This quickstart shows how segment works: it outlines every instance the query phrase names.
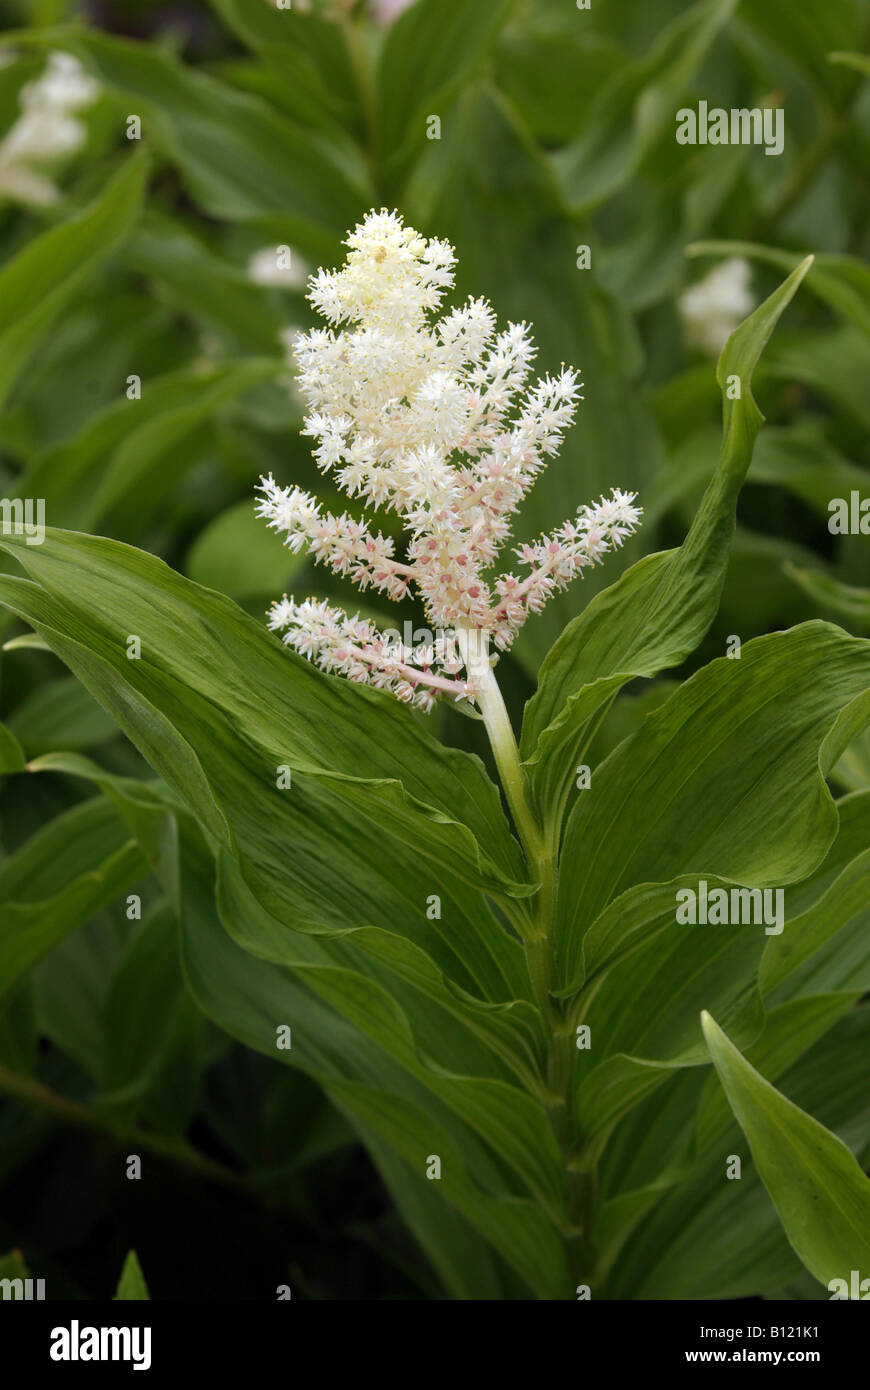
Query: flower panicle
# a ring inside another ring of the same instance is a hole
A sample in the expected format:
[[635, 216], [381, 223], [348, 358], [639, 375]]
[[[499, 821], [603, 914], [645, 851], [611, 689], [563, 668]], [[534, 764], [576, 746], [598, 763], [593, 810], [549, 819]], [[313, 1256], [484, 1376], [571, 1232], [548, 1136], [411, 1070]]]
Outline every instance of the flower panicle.
[[456, 645], [449, 636], [439, 636], [432, 643], [415, 648], [405, 645], [400, 637], [382, 633], [370, 622], [358, 614], [351, 616], [326, 601], [305, 600], [301, 603], [285, 595], [272, 605], [268, 617], [270, 629], [283, 633], [283, 642], [328, 672], [341, 675], [353, 681], [389, 691], [401, 701], [429, 712], [439, 696], [451, 696], [455, 701], [474, 700], [475, 688], [472, 681], [454, 678], [463, 667]]
[[[396, 601], [412, 593], [421, 599], [433, 631], [474, 631], [501, 650], [509, 649], [529, 615], [540, 611], [550, 595], [624, 543], [641, 521], [634, 494], [615, 490], [548, 535], [514, 550], [526, 574], [490, 575], [511, 533], [512, 517], [544, 468], [559, 451], [582, 397], [582, 381], [570, 366], [529, 383], [536, 352], [527, 323], [512, 323], [499, 332], [491, 305], [479, 297], [436, 317], [454, 278], [455, 252], [446, 242], [422, 237], [394, 212], [372, 211], [347, 238], [348, 256], [340, 270], [319, 270], [310, 282], [309, 299], [330, 326], [297, 334], [293, 346], [299, 391], [308, 409], [302, 431], [312, 439], [316, 466], [354, 500], [396, 514], [406, 534], [405, 555], [397, 558], [394, 541], [346, 513], [336, 517], [299, 487], [280, 488], [271, 476], [261, 479], [258, 512], [294, 552], [305, 551], [334, 573]], [[474, 681], [441, 637], [419, 654], [385, 640], [371, 625], [324, 604], [299, 604], [285, 598], [271, 610], [289, 645], [333, 672], [381, 687], [427, 710], [438, 696], [474, 700]]]

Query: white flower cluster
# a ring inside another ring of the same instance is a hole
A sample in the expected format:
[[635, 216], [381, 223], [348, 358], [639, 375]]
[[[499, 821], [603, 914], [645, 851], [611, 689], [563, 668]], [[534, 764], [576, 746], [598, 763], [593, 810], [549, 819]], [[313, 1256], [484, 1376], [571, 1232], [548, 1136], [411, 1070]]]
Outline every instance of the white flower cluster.
[[753, 308], [754, 302], [750, 289], [750, 265], [745, 259], [735, 257], [727, 260], [715, 267], [709, 274], [686, 290], [679, 300], [679, 308], [689, 342], [710, 356], [718, 357], [730, 335]]
[[[421, 597], [433, 630], [473, 632], [507, 650], [529, 614], [540, 610], [549, 595], [622, 543], [640, 521], [633, 494], [615, 491], [548, 536], [514, 551], [527, 572], [486, 577], [510, 533], [510, 519], [548, 458], [556, 454], [575, 411], [580, 385], [570, 368], [526, 386], [535, 352], [526, 324], [511, 324], [499, 333], [488, 302], [474, 298], [436, 319], [432, 318], [453, 281], [454, 249], [404, 226], [398, 213], [370, 212], [348, 239], [349, 255], [340, 271], [319, 271], [310, 282], [309, 299], [333, 327], [298, 335], [294, 346], [300, 392], [309, 409], [303, 431], [315, 440], [314, 458], [348, 495], [398, 514], [407, 533], [406, 556], [397, 558], [393, 540], [348, 516], [326, 513], [311, 494], [263, 478], [258, 511], [295, 552], [304, 549], [339, 575], [398, 600], [411, 590]], [[439, 693], [473, 701], [476, 689], [452, 642], [434, 642], [421, 651], [398, 650], [381, 640], [371, 626], [325, 605], [284, 598], [271, 612], [271, 625], [294, 647], [329, 669], [378, 685], [428, 710]]]
[[23, 88], [20, 94], [21, 114], [0, 144], [0, 196], [37, 205], [49, 205], [58, 199], [59, 193], [53, 182], [34, 167], [67, 157], [80, 148], [86, 137], [85, 126], [71, 114], [92, 104], [99, 93], [99, 84], [88, 75], [75, 57], [63, 52], [52, 52], [43, 74]]

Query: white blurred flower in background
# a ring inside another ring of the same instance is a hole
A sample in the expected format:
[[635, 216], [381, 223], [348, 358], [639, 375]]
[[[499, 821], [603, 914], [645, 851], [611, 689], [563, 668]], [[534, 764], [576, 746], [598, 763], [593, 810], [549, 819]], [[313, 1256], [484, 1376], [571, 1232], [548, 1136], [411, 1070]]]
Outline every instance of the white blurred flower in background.
[[369, 7], [373, 20], [381, 27], [385, 28], [392, 24], [399, 16], [413, 4], [415, 0], [369, 0]]
[[745, 259], [736, 257], [724, 261], [684, 292], [677, 305], [690, 343], [709, 355], [717, 358], [729, 336], [752, 309], [755, 302], [750, 290], [750, 265]]
[[58, 188], [38, 167], [70, 156], [82, 146], [86, 138], [86, 128], [72, 113], [90, 106], [100, 93], [99, 84], [89, 76], [76, 58], [63, 52], [53, 52], [42, 75], [22, 89], [20, 95], [21, 114], [0, 143], [0, 196], [27, 203], [45, 206], [56, 202], [60, 196]]
[[301, 288], [306, 284], [310, 271], [305, 262], [288, 246], [273, 247], [269, 245], [253, 253], [248, 262], [247, 269], [248, 277], [255, 283], [265, 286], [284, 288]]

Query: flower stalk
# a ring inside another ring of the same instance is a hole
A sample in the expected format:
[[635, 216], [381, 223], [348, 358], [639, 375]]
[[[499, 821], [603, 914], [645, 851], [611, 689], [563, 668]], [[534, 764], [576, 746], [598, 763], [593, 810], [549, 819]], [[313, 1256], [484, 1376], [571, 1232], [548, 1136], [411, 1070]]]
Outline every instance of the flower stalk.
[[543, 833], [526, 801], [517, 745], [499, 685], [486, 652], [475, 651], [477, 633], [459, 632], [458, 637], [467, 669], [474, 672], [477, 705], [482, 716], [504, 793], [526, 856], [531, 876], [538, 884], [524, 936], [528, 973], [547, 1037], [545, 1089], [550, 1125], [562, 1152], [566, 1178], [568, 1223], [563, 1233], [574, 1278], [588, 1280], [594, 1267], [593, 1229], [597, 1180], [594, 1157], [576, 1153], [572, 1110], [572, 1094], [576, 1049], [574, 1045], [574, 1020], [560, 1009], [552, 994], [554, 982], [554, 920], [558, 874], [558, 849]]

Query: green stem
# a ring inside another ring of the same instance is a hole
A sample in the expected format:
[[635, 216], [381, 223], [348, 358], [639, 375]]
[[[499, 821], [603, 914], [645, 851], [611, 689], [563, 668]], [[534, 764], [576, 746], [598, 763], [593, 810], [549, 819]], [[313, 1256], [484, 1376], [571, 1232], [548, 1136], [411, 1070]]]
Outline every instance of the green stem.
[[523, 933], [529, 977], [548, 1038], [546, 1083], [550, 1125], [562, 1152], [566, 1173], [569, 1219], [564, 1235], [573, 1273], [579, 1278], [588, 1279], [593, 1257], [591, 1238], [595, 1197], [595, 1171], [587, 1165], [580, 1170], [572, 1167], [575, 1144], [571, 1099], [576, 1052], [573, 1025], [551, 996], [555, 985], [554, 923], [558, 872], [556, 839], [545, 836], [526, 802], [523, 776], [517, 745], [498, 682], [479, 634], [459, 631], [456, 635], [468, 675], [476, 687], [476, 698], [488, 735], [504, 792], [531, 871], [539, 886]]
[[40, 1082], [13, 1072], [0, 1065], [0, 1092], [34, 1108], [48, 1112], [67, 1125], [100, 1133], [118, 1145], [132, 1152], [139, 1150], [149, 1151], [159, 1158], [180, 1165], [204, 1178], [230, 1187], [244, 1190], [248, 1186], [245, 1177], [204, 1155], [182, 1140], [167, 1137], [132, 1127], [115, 1127], [90, 1108], [50, 1090]]

